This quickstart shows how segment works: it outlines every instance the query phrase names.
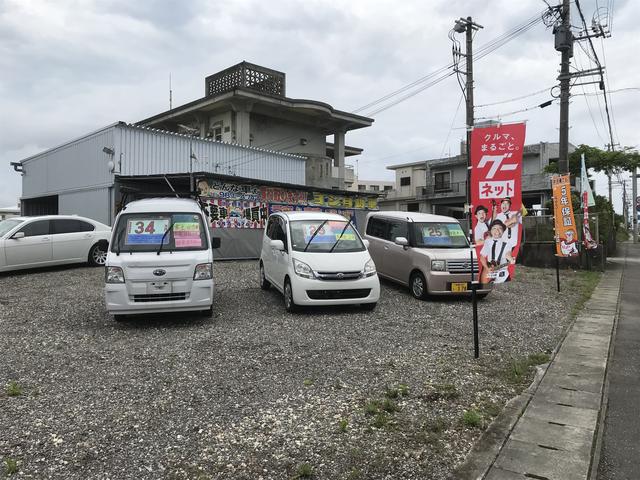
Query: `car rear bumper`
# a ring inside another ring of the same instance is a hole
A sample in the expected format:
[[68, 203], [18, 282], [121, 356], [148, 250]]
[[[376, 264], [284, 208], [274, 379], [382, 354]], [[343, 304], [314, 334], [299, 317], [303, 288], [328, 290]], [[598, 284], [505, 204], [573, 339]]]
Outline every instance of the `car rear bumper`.
[[170, 312], [206, 310], [212, 306], [214, 289], [213, 281], [207, 280], [193, 281], [191, 291], [182, 293], [174, 293], [166, 295], [130, 295], [125, 284], [106, 284], [105, 289], [105, 301], [107, 312], [111, 314], [136, 314]]

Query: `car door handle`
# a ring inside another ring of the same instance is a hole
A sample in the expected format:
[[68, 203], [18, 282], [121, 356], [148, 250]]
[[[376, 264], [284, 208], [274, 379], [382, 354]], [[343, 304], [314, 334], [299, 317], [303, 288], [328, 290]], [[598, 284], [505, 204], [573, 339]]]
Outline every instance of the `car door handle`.
[[50, 240], [50, 238], [49, 237], [45, 237], [40, 241], [45, 242], [49, 242]]
[[88, 233], [83, 236], [86, 238], [92, 238], [93, 236], [93, 234], [89, 233]]
[[384, 250], [388, 250], [390, 248], [388, 246], [384, 246]]

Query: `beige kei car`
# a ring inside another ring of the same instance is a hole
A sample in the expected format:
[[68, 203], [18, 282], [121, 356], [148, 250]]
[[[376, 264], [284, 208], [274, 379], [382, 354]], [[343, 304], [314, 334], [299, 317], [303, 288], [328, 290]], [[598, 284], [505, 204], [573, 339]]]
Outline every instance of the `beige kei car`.
[[[457, 220], [451, 217], [413, 212], [380, 211], [370, 213], [367, 218], [364, 238], [369, 241], [369, 252], [375, 263], [379, 276], [407, 286], [415, 298], [423, 299], [430, 295], [447, 295], [466, 294], [471, 292], [471, 255], [468, 241], [462, 228]], [[478, 281], [478, 270], [477, 259], [474, 252], [473, 257], [474, 279]], [[477, 289], [478, 294], [482, 297], [489, 293], [490, 289]]]

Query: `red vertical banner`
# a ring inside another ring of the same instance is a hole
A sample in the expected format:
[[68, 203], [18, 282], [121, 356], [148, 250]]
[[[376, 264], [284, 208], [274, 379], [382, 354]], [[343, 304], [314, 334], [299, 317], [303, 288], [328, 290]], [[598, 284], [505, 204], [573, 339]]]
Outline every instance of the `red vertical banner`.
[[522, 232], [522, 195], [521, 191], [522, 173], [522, 159], [525, 137], [525, 123], [498, 125], [473, 129], [471, 137], [471, 192], [472, 226], [476, 254], [479, 261], [479, 277], [481, 283], [501, 283], [513, 278], [516, 259], [519, 251]]

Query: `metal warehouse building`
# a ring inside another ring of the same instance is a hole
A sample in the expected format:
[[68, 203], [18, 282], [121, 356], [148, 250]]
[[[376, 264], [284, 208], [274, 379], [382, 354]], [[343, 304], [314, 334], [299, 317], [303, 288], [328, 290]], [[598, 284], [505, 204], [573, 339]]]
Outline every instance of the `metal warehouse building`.
[[368, 210], [377, 209], [377, 197], [369, 194], [324, 189], [305, 185], [306, 157], [227, 143], [127, 124], [120, 122], [13, 164], [22, 175], [22, 214], [27, 215], [56, 214], [78, 214], [111, 225], [116, 214], [127, 202], [137, 198], [177, 193], [187, 194], [197, 189], [209, 215], [214, 235], [221, 237], [223, 246], [217, 255], [224, 258], [254, 258], [259, 255], [260, 241], [266, 218], [272, 211], [291, 210], [330, 211], [340, 213], [361, 224]]

